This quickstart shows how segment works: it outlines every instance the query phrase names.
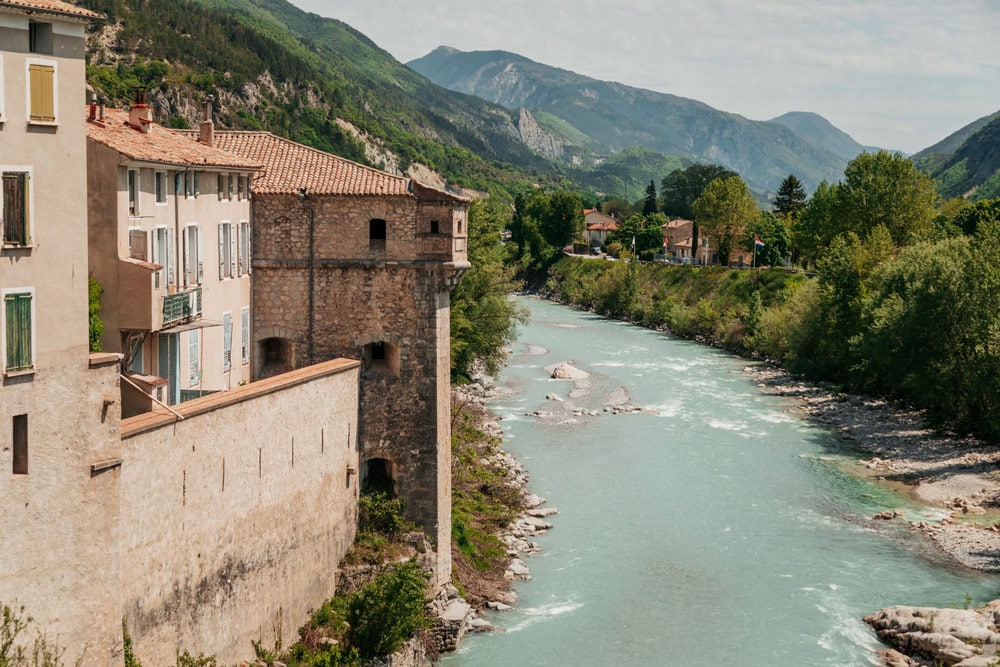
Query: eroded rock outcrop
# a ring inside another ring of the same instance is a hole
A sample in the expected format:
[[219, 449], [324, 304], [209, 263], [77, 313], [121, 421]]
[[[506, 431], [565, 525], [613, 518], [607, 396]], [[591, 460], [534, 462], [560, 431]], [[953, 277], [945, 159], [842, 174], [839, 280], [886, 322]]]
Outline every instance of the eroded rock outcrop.
[[[985, 667], [996, 664], [1000, 640], [997, 624], [1000, 619], [1000, 600], [996, 600], [980, 608], [964, 609], [916, 607], [897, 605], [880, 610], [864, 619], [874, 630], [881, 640], [909, 657], [913, 665], [925, 664], [916, 660], [929, 660], [931, 664], [955, 665], [961, 667]], [[897, 655], [890, 651], [886, 656], [886, 664], [901, 664]]]

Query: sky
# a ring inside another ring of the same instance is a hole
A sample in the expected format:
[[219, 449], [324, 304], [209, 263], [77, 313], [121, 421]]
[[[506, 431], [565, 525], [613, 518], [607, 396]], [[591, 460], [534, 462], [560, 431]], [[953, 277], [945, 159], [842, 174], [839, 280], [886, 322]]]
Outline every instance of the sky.
[[1000, 109], [1000, 0], [573, 0], [289, 0], [303, 9], [346, 22], [404, 63], [444, 45], [465, 51], [504, 50], [588, 76], [695, 99], [754, 120], [767, 120], [793, 110], [816, 112], [863, 144], [912, 153], [932, 145], [972, 121]]

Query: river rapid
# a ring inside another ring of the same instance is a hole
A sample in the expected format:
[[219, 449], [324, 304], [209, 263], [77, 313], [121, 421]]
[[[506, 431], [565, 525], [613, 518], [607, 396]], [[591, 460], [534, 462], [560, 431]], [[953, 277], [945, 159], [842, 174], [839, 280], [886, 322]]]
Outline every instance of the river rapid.
[[[506, 449], [522, 460], [531, 474], [531, 489], [559, 509], [552, 530], [538, 539], [543, 555], [528, 560], [534, 580], [516, 585], [519, 600], [514, 611], [488, 615], [506, 633], [467, 636], [459, 652], [441, 659], [447, 667], [522, 665], [876, 665], [879, 642], [860, 618], [887, 605], [962, 606], [969, 595], [976, 604], [998, 597], [999, 579], [948, 567], [920, 537], [893, 523], [869, 521], [873, 513], [900, 508], [907, 519], [938, 519], [936, 514], [855, 473], [856, 456], [835, 435], [807, 423], [788, 400], [762, 393], [743, 370], [747, 362], [722, 351], [535, 299], [521, 299], [532, 313], [497, 384], [509, 391], [489, 406], [503, 421]], [[586, 381], [551, 380], [544, 367], [566, 361], [592, 374]], [[612, 413], [604, 407], [624, 397], [641, 412]]]

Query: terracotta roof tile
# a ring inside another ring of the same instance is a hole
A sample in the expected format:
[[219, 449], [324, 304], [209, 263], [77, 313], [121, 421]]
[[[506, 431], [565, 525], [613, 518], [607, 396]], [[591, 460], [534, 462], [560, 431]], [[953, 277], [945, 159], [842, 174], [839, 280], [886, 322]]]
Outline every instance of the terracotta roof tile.
[[125, 111], [108, 109], [103, 123], [88, 121], [86, 125], [88, 138], [115, 150], [133, 160], [191, 167], [197, 166], [252, 170], [259, 170], [262, 166], [261, 162], [242, 157], [201, 143], [189, 134], [172, 130], [153, 123], [148, 134], [131, 127], [128, 123], [129, 113]]
[[10, 6], [20, 9], [27, 9], [67, 15], [77, 16], [87, 18], [104, 18], [103, 15], [61, 0], [0, 0], [0, 7]]
[[394, 175], [264, 132], [236, 131], [216, 131], [215, 136], [216, 144], [221, 148], [265, 165], [265, 172], [254, 180], [254, 191], [263, 194], [297, 194], [303, 187], [313, 194], [342, 195], [411, 195], [409, 178]]

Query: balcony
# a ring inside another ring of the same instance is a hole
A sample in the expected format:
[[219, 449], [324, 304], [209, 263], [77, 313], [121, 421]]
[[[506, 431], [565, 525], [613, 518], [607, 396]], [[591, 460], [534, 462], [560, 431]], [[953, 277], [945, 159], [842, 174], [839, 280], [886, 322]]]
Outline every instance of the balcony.
[[202, 312], [202, 290], [200, 286], [186, 291], [163, 297], [162, 322], [163, 328], [201, 316]]

